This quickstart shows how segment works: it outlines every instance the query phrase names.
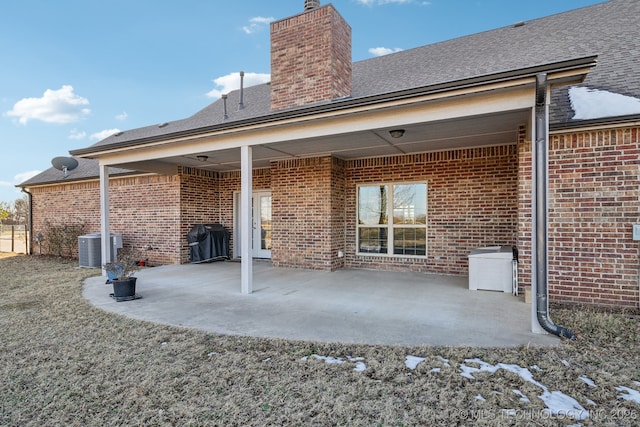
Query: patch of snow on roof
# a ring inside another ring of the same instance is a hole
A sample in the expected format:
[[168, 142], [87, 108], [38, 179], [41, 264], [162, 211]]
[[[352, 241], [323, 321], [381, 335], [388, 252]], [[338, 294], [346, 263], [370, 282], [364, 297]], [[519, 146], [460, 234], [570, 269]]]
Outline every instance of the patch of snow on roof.
[[569, 97], [574, 113], [573, 120], [583, 120], [636, 114], [640, 114], [640, 99], [603, 90], [592, 89], [585, 87], [571, 87], [569, 90]]

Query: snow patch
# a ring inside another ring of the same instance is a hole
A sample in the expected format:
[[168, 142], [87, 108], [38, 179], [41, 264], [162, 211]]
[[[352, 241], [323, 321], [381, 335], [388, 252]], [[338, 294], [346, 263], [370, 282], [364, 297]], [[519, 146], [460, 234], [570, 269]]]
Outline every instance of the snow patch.
[[[547, 406], [547, 412], [555, 416], [561, 415], [570, 417], [576, 420], [583, 420], [589, 417], [589, 412], [584, 408], [574, 399], [559, 391], [554, 391], [550, 392], [546, 386], [534, 379], [532, 373], [526, 368], [521, 367], [517, 365], [500, 363], [492, 365], [477, 358], [472, 359], [465, 359], [465, 363], [473, 363], [478, 365], [478, 367], [461, 364], [460, 368], [462, 376], [470, 379], [475, 379], [473, 374], [481, 372], [496, 373], [500, 368], [516, 374], [523, 380], [541, 388], [544, 392], [538, 396]], [[568, 365], [568, 362], [562, 360], [563, 364]], [[506, 412], [511, 410], [502, 410]]]
[[620, 387], [616, 387], [616, 390], [624, 393], [618, 395], [618, 398], [623, 398], [621, 399], [632, 401], [638, 404], [640, 404], [640, 392], [636, 390], [623, 386], [618, 386]]
[[586, 384], [591, 387], [596, 387], [595, 382], [589, 378], [584, 375], [583, 375], [578, 378], [581, 380]]
[[441, 361], [445, 367], [451, 367], [449, 363], [449, 360], [444, 358], [440, 356], [437, 356], [437, 359]]
[[561, 415], [570, 417], [576, 420], [586, 420], [589, 416], [589, 412], [583, 407], [573, 398], [559, 391], [548, 392], [545, 388], [544, 393], [538, 397], [546, 404], [549, 413], [555, 416]]
[[481, 395], [479, 394], [475, 396], [475, 399], [480, 401], [484, 402], [487, 400]]
[[618, 116], [636, 114], [640, 114], [640, 99], [603, 90], [592, 89], [585, 87], [571, 87], [569, 90], [569, 97], [574, 113], [573, 120], [579, 120], [594, 119], [606, 117]]
[[519, 390], [515, 389], [513, 391], [515, 394], [519, 396], [519, 400], [524, 403], [531, 403], [530, 399]]
[[415, 356], [407, 355], [405, 359], [405, 366], [410, 369], [412, 370], [416, 369], [417, 365], [426, 360], [423, 358]]

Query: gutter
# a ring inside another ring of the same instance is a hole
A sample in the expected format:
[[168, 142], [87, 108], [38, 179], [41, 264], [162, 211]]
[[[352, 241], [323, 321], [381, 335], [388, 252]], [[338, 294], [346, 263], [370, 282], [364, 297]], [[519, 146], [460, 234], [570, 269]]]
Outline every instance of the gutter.
[[532, 78], [541, 73], [551, 72], [556, 73], [568, 72], [593, 67], [598, 57], [594, 55], [520, 69], [496, 73], [426, 86], [358, 98], [343, 98], [327, 103], [280, 111], [265, 115], [232, 122], [225, 122], [207, 126], [107, 144], [95, 145], [86, 148], [69, 151], [71, 155], [80, 157], [107, 151], [137, 147], [145, 144], [198, 136], [208, 133], [230, 130], [239, 129], [252, 125], [260, 125], [274, 123], [288, 119], [299, 119], [325, 113], [339, 112], [355, 108], [377, 105], [383, 102], [400, 101], [417, 97], [442, 93], [454, 90], [466, 89], [493, 84], [503, 83], [518, 78]]
[[534, 263], [536, 274], [536, 309], [537, 319], [541, 327], [546, 331], [555, 335], [573, 340], [575, 336], [571, 330], [555, 325], [549, 316], [548, 279], [548, 211], [547, 206], [548, 176], [548, 106], [546, 102], [548, 82], [546, 73], [540, 73], [536, 77], [535, 122], [535, 173], [534, 184], [536, 201], [535, 210], [534, 234], [536, 239], [534, 259]]
[[29, 230], [28, 251], [29, 255], [33, 255], [33, 214], [32, 195], [25, 187], [21, 187], [21, 192], [25, 193], [28, 197], [29, 213], [29, 221], [28, 219]]
[[640, 114], [635, 114], [631, 115], [615, 116], [595, 119], [579, 120], [573, 120], [569, 122], [550, 124], [549, 128], [551, 132], [556, 133], [571, 130], [589, 130], [593, 128], [631, 126], [640, 124]]

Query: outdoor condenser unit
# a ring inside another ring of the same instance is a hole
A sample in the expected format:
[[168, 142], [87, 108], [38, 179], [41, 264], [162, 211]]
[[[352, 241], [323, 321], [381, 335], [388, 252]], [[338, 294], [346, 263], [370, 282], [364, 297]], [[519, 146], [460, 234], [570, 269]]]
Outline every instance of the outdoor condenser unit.
[[[84, 235], [78, 237], [79, 267], [97, 268], [102, 266], [101, 251], [101, 233], [92, 233]], [[122, 234], [111, 234], [111, 242], [110, 246], [111, 252], [111, 259], [114, 260], [118, 249], [122, 247]]]

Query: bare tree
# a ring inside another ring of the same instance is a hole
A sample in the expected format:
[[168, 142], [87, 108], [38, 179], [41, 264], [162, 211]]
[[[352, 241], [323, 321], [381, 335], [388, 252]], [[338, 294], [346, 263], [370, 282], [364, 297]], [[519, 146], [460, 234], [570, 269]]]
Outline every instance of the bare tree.
[[27, 196], [14, 200], [13, 216], [13, 220], [15, 224], [19, 224], [24, 225], [28, 224], [29, 218], [29, 205]]

